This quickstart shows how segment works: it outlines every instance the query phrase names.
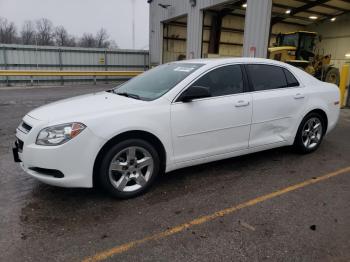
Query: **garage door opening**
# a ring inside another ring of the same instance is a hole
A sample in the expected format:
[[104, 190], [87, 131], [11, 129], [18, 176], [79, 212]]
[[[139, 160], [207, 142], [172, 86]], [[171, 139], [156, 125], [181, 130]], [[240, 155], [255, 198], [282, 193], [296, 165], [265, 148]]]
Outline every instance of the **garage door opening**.
[[173, 20], [163, 23], [163, 43], [162, 62], [164, 63], [174, 61], [182, 60], [186, 59], [186, 53], [187, 31], [187, 15]]
[[346, 53], [349, 52], [350, 31], [349, 22], [350, 3], [346, 1], [331, 0], [325, 1], [319, 1], [273, 0], [273, 6], [271, 20], [269, 51], [269, 58], [289, 63], [302, 69], [319, 79], [323, 81], [333, 83], [338, 85], [340, 80], [339, 70], [346, 61]]
[[235, 1], [235, 2], [217, 6], [203, 10], [203, 23], [202, 46], [202, 58], [221, 57], [239, 57], [243, 55], [243, 41], [245, 18], [245, 12], [246, 6], [245, 1]]

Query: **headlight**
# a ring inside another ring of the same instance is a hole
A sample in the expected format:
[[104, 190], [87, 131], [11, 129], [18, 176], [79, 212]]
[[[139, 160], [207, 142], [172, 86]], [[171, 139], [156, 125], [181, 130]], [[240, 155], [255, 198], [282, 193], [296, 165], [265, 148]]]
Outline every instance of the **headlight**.
[[84, 124], [80, 123], [66, 123], [68, 124], [63, 124], [49, 127], [42, 129], [39, 133], [36, 142], [36, 144], [40, 145], [53, 146], [60, 145], [70, 140], [80, 134], [86, 127]]

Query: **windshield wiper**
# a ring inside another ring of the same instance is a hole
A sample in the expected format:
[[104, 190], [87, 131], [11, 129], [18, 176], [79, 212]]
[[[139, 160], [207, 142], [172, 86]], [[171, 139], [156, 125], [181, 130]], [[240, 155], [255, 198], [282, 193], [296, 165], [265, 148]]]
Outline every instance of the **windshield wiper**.
[[125, 92], [119, 92], [121, 93], [115, 92], [116, 94], [127, 97], [135, 99], [140, 100], [140, 97], [138, 95]]

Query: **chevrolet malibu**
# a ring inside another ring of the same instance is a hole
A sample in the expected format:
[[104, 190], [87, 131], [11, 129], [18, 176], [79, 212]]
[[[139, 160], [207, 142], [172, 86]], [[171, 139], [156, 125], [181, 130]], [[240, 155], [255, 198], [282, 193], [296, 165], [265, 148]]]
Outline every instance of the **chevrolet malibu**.
[[248, 58], [231, 58], [227, 59], [188, 60], [165, 64], [148, 71], [115, 88], [107, 91], [75, 97], [43, 106], [28, 113], [23, 119], [16, 132], [17, 139], [13, 151], [15, 161], [19, 162], [24, 171], [33, 177], [47, 184], [66, 187], [92, 187], [97, 183], [114, 196], [121, 198], [133, 197], [146, 191], [160, 174], [181, 168], [283, 146], [293, 145], [300, 153], [310, 153], [318, 148], [324, 136], [333, 129], [337, 122], [339, 114], [339, 92], [337, 86], [322, 82], [293, 66], [272, 60]]

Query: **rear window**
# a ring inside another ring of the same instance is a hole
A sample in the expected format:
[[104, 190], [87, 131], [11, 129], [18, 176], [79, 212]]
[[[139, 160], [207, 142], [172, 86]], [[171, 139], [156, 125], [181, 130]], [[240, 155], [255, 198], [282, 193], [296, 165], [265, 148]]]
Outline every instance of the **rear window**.
[[250, 64], [252, 65], [247, 65], [247, 67], [251, 82], [254, 90], [257, 91], [275, 89], [287, 87], [287, 82], [285, 74], [282, 68], [277, 66], [257, 64]]
[[299, 83], [292, 73], [288, 70], [287, 69], [283, 69], [286, 77], [288, 87], [298, 86], [300, 85]]

